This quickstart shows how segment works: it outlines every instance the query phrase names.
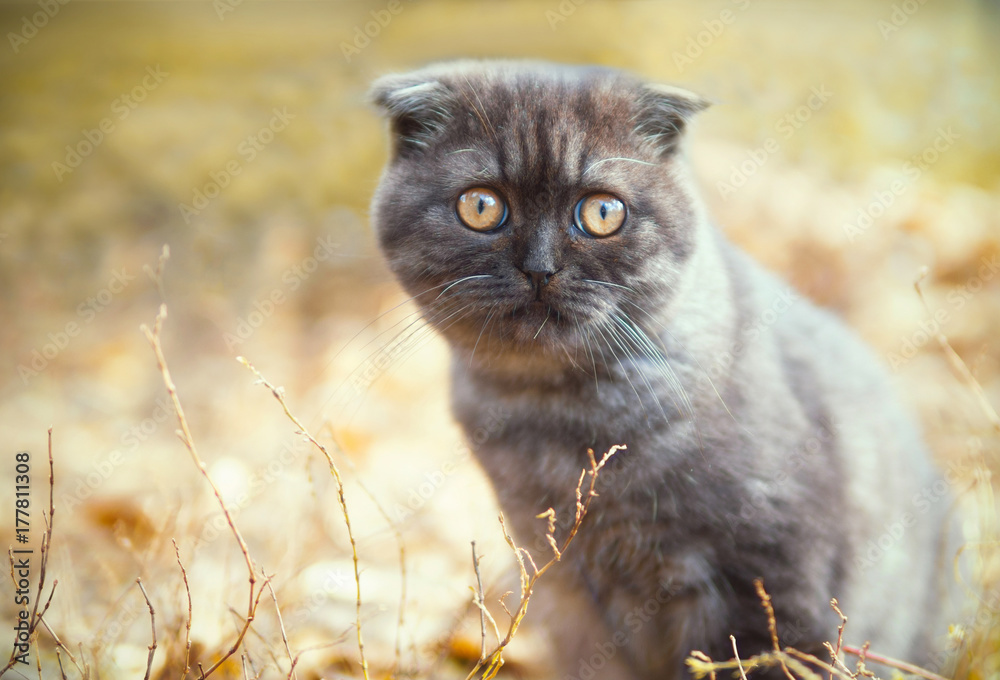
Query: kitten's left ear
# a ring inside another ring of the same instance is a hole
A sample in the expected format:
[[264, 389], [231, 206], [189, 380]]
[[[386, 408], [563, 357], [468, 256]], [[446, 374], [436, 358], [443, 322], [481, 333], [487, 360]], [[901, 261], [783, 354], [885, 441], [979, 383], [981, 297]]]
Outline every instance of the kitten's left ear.
[[385, 76], [375, 81], [368, 95], [389, 117], [396, 140], [396, 151], [401, 154], [426, 148], [431, 140], [445, 125], [451, 117], [450, 110], [451, 91], [442, 83], [432, 78], [419, 77], [420, 73]]
[[636, 134], [649, 140], [665, 155], [674, 152], [677, 148], [687, 123], [694, 115], [709, 106], [710, 102], [689, 91], [668, 85], [654, 84], [646, 84], [642, 88], [639, 100], [639, 112], [636, 118]]

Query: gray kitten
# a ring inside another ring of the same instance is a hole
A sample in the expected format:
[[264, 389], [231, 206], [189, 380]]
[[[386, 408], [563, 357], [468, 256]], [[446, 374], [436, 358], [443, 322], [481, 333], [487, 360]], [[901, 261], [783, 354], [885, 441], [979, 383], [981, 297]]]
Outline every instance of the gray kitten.
[[835, 318], [802, 299], [731, 245], [707, 219], [679, 147], [686, 123], [706, 102], [679, 89], [649, 84], [615, 70], [512, 62], [458, 62], [380, 79], [372, 95], [391, 120], [394, 150], [371, 207], [382, 249], [398, 279], [453, 349], [453, 412], [467, 433], [495, 430], [494, 413], [506, 413], [503, 430], [471, 442], [519, 539], [546, 559], [545, 524], [535, 516], [552, 505], [563, 520], [572, 518], [573, 492], [588, 452], [625, 444], [601, 477], [591, 513], [560, 566], [540, 585], [556, 641], [560, 678], [682, 678], [691, 649], [730, 659], [733, 634], [744, 657], [770, 648], [766, 618], [753, 583], [761, 577], [772, 598], [783, 643], [823, 655], [822, 642], [836, 639], [837, 618], [828, 604], [836, 596], [850, 619], [847, 640], [888, 655], [921, 662], [942, 630], [938, 590], [944, 500], [927, 495], [937, 478], [917, 433], [890, 390], [883, 370], [862, 343]]

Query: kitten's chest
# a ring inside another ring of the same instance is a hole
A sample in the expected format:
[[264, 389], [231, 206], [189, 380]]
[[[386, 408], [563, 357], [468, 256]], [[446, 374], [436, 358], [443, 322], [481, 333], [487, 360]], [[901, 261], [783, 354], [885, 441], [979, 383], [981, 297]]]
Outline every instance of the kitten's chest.
[[[664, 529], [663, 518], [676, 516], [683, 490], [667, 471], [671, 449], [683, 446], [683, 439], [674, 436], [672, 423], [661, 414], [653, 418], [636, 405], [634, 392], [625, 393], [618, 384], [569, 384], [550, 389], [499, 389], [494, 385], [478, 383], [456, 376], [453, 389], [453, 409], [481, 466], [490, 478], [504, 512], [515, 520], [524, 519], [517, 533], [537, 539], [544, 523], [534, 518], [551, 507], [557, 509], [561, 528], [566, 528], [574, 513], [576, 490], [582, 472], [590, 467], [589, 451], [599, 460], [612, 446], [625, 446], [607, 461], [599, 476], [600, 499], [595, 499], [599, 509], [591, 520], [607, 528], [601, 533], [625, 553], [659, 552], [653, 527]], [[642, 539], [633, 540], [641, 524], [652, 530], [642, 532]]]

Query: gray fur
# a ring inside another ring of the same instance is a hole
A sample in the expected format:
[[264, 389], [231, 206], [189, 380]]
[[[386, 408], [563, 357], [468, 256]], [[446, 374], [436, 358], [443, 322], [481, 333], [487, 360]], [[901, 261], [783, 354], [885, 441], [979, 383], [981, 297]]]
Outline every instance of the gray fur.
[[[837, 597], [850, 617], [848, 640], [858, 645], [868, 638], [880, 653], [920, 661], [943, 630], [936, 593], [943, 501], [918, 514], [914, 496], [937, 480], [923, 444], [871, 354], [841, 322], [798, 296], [729, 244], [704, 214], [680, 149], [685, 125], [706, 102], [681, 90], [648, 84], [615, 70], [510, 62], [458, 62], [382, 79], [373, 88], [373, 99], [387, 112], [394, 132], [392, 157], [373, 201], [373, 216], [384, 253], [397, 277], [453, 348], [453, 413], [470, 436], [500, 409], [508, 417], [503, 431], [471, 444], [519, 538], [542, 560], [548, 549], [537, 514], [552, 505], [565, 526], [587, 450], [626, 444], [601, 477], [591, 514], [562, 562], [541, 587], [558, 652], [560, 677], [652, 679], [684, 676], [684, 660], [692, 649], [729, 659], [731, 633], [746, 656], [769, 648], [766, 621], [752, 582], [761, 577], [772, 597], [784, 643], [817, 653], [837, 632], [829, 598]], [[595, 190], [612, 192], [629, 207], [622, 231], [606, 238], [590, 238], [572, 226], [573, 205]], [[490, 234], [465, 229], [454, 213], [458, 194], [477, 185], [496, 189], [508, 203], [509, 220]], [[909, 510], [917, 518], [877, 559], [867, 560], [866, 551]], [[548, 285], [535, 289], [526, 270], [554, 272]]]

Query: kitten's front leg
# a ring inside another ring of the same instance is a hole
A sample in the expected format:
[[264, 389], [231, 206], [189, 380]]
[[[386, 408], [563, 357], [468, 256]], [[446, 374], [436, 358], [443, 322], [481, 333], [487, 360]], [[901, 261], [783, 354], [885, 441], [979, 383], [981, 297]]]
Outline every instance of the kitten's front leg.
[[[588, 593], [565, 576], [570, 566], [562, 563], [538, 584], [533, 600], [539, 619], [545, 622], [545, 628], [552, 645], [553, 679], [564, 680], [646, 680], [647, 676], [633, 668], [629, 646], [631, 641], [625, 631], [615, 629], [606, 623], [603, 614]], [[655, 677], [672, 680], [673, 676], [661, 672]]]

